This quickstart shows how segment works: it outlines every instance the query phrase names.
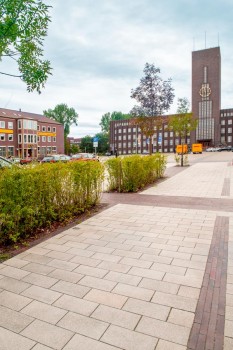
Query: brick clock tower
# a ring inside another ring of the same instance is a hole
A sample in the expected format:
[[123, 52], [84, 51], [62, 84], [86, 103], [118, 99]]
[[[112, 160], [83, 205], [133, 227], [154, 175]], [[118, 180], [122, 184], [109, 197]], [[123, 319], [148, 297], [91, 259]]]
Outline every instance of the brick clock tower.
[[198, 118], [198, 125], [197, 130], [191, 133], [191, 143], [201, 143], [205, 146], [217, 146], [220, 142], [220, 119], [221, 97], [221, 56], [219, 47], [206, 49], [192, 52], [192, 110], [194, 117]]

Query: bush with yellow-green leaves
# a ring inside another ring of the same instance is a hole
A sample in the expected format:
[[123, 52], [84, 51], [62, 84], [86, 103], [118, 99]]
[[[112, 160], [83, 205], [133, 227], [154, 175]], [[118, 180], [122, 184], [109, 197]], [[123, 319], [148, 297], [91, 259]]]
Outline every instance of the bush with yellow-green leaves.
[[150, 184], [154, 183], [159, 178], [163, 177], [167, 162], [166, 158], [163, 154], [157, 153], [158, 154], [150, 155], [146, 156], [134, 155], [123, 157], [113, 158], [106, 161], [106, 167], [108, 171], [109, 188], [110, 192], [114, 190], [120, 192], [136, 192], [141, 189]]
[[77, 162], [36, 165], [22, 168], [15, 166], [0, 171], [0, 244], [7, 244], [14, 243], [31, 235], [36, 229], [41, 228], [48, 227], [54, 222], [61, 222], [77, 214], [82, 212], [98, 203], [102, 189], [104, 169], [102, 163], [94, 162]]

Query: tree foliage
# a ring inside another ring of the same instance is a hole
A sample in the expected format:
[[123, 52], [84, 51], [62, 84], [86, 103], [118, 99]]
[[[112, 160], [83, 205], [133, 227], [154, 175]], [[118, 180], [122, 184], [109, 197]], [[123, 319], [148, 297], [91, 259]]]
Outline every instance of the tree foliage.
[[109, 112], [105, 113], [101, 118], [101, 121], [99, 125], [101, 126], [101, 129], [103, 133], [109, 133], [110, 123], [110, 121], [126, 119], [128, 119], [131, 117], [130, 114], [125, 114], [121, 112], [117, 111], [115, 111], [111, 113]]
[[174, 132], [177, 136], [179, 136], [181, 142], [187, 139], [187, 137], [191, 131], [196, 129], [198, 123], [198, 119], [194, 118], [192, 113], [181, 113], [183, 114], [178, 114], [172, 115], [169, 119], [168, 124], [168, 128]]
[[188, 113], [190, 109], [190, 104], [189, 100], [185, 97], [183, 98], [178, 98], [177, 114], [186, 113]]
[[78, 114], [75, 110], [74, 108], [70, 108], [65, 104], [58, 104], [54, 109], [50, 109], [46, 110], [43, 112], [45, 116], [58, 122], [64, 125], [64, 134], [65, 140], [70, 132], [70, 128], [71, 124], [78, 125]]
[[80, 148], [82, 152], [93, 153], [93, 137], [88, 135], [86, 136], [81, 139]]
[[139, 105], [134, 107], [130, 113], [134, 116], [141, 116], [152, 117], [164, 114], [164, 112], [169, 110], [174, 98], [174, 90], [171, 84], [171, 78], [165, 81], [159, 76], [160, 72], [160, 68], [156, 68], [153, 64], [146, 63], [144, 70], [144, 76], [145, 77], [141, 78], [139, 86], [136, 88], [131, 90], [131, 98], [135, 98]]
[[97, 152], [102, 154], [106, 153], [109, 149], [109, 135], [107, 133], [99, 132], [101, 133], [97, 133], [94, 137], [97, 137], [98, 139], [98, 145]]
[[0, 62], [5, 58], [10, 58], [16, 62], [20, 74], [16, 75], [4, 72], [0, 72], [2, 74], [21, 78], [22, 81], [26, 83], [28, 92], [36, 90], [39, 94], [40, 93], [51, 72], [50, 62], [46, 60], [43, 60], [43, 41], [47, 34], [48, 25], [50, 21], [49, 10], [50, 6], [46, 5], [42, 0], [0, 0]]

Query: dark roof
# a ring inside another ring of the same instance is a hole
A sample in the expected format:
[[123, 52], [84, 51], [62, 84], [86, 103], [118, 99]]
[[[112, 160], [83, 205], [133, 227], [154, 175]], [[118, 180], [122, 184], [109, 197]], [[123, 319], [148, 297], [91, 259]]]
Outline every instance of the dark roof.
[[62, 124], [58, 122], [43, 115], [28, 112], [16, 111], [18, 110], [13, 110], [2, 108], [0, 108], [0, 116], [2, 117], [18, 119], [23, 118], [27, 119], [31, 119], [46, 123], [55, 124]]

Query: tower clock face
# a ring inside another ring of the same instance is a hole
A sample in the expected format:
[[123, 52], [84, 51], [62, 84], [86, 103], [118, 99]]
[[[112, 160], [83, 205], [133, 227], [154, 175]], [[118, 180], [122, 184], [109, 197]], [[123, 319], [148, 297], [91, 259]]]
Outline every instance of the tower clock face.
[[199, 91], [200, 96], [204, 98], [209, 97], [211, 93], [211, 89], [209, 88], [209, 84], [202, 84], [202, 86], [200, 90]]

